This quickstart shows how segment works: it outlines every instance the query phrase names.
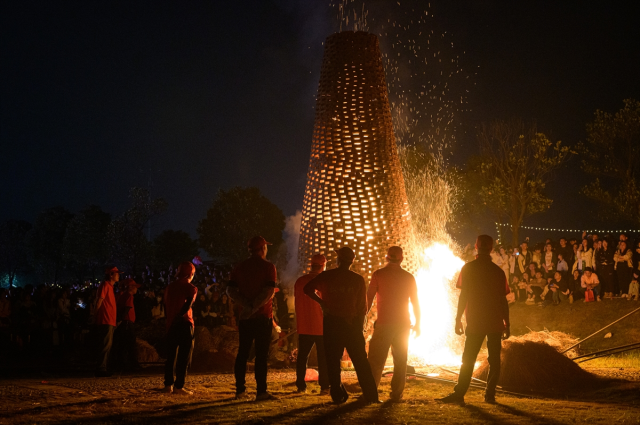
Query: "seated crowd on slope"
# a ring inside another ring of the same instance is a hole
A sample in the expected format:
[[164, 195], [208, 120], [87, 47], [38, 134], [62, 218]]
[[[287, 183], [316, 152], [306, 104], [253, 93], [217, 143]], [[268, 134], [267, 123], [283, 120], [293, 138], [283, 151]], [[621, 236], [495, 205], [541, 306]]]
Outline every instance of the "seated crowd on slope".
[[640, 238], [634, 242], [623, 232], [616, 239], [612, 234], [601, 237], [597, 234], [589, 235], [584, 234], [580, 240], [563, 237], [556, 242], [550, 239], [543, 242], [532, 244], [528, 238], [518, 247], [504, 246], [496, 246], [491, 254], [493, 262], [502, 268], [512, 290], [508, 297], [510, 303], [521, 302], [530, 305], [544, 306], [580, 300], [587, 302], [614, 298], [639, 301]]

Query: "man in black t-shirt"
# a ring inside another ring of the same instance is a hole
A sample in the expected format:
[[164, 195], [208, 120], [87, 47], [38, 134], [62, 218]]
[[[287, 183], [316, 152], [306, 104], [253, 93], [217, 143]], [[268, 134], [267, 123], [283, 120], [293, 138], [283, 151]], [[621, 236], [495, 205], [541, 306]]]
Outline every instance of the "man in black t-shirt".
[[[464, 396], [469, 388], [477, 356], [486, 337], [487, 342], [489, 369], [485, 394], [485, 402], [495, 403], [495, 393], [500, 373], [500, 366], [501, 339], [507, 339], [510, 335], [509, 309], [506, 297], [510, 292], [503, 270], [493, 263], [489, 254], [493, 245], [493, 239], [487, 235], [480, 235], [476, 240], [477, 259], [468, 263], [461, 269], [457, 287], [461, 289], [456, 320], [455, 331], [458, 335], [466, 334], [466, 338], [459, 377], [453, 393], [439, 400], [445, 403], [455, 403], [464, 404]], [[461, 319], [464, 312], [467, 324], [466, 333], [463, 328]]]

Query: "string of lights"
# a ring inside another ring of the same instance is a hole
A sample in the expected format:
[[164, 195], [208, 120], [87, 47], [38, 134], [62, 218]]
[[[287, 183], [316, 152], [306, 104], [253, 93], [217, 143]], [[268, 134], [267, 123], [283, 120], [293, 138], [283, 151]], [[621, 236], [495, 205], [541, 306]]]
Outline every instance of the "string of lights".
[[[525, 226], [520, 226], [521, 229], [540, 231], [567, 232], [565, 233], [580, 233], [584, 232], [591, 233], [640, 233], [640, 229], [632, 230], [600, 230], [596, 229], [592, 230], [582, 229], [572, 229], [550, 228], [541, 227]], [[496, 229], [500, 234], [500, 227], [512, 227], [512, 225], [507, 223], [500, 223], [496, 222]]]

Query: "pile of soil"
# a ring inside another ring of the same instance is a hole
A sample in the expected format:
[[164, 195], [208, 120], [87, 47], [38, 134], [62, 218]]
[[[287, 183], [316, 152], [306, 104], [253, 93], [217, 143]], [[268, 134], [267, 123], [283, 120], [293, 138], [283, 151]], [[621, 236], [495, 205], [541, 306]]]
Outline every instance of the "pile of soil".
[[[506, 390], [525, 392], [548, 393], [573, 393], [591, 389], [608, 382], [584, 370], [569, 358], [558, 351], [562, 344], [558, 343], [556, 347], [550, 345], [547, 341], [539, 340], [540, 335], [533, 335], [525, 337], [515, 337], [502, 342], [501, 363], [501, 376], [498, 384]], [[486, 359], [475, 372], [474, 377], [486, 381], [489, 367]]]

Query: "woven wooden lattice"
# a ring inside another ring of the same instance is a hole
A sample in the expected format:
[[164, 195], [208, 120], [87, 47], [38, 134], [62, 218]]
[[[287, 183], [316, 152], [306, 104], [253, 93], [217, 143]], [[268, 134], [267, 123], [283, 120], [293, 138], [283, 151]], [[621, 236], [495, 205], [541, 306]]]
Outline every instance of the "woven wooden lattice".
[[385, 264], [384, 257], [389, 246], [398, 245], [405, 247], [410, 231], [410, 214], [392, 123], [385, 78], [378, 39], [375, 35], [363, 32], [342, 32], [329, 36], [326, 41], [317, 98], [312, 148], [304, 200], [299, 249], [299, 262], [305, 273], [309, 271], [310, 257], [316, 253], [325, 254], [331, 263], [336, 259], [332, 249], [347, 245], [353, 249], [357, 256], [353, 269], [369, 279], [373, 271]]

